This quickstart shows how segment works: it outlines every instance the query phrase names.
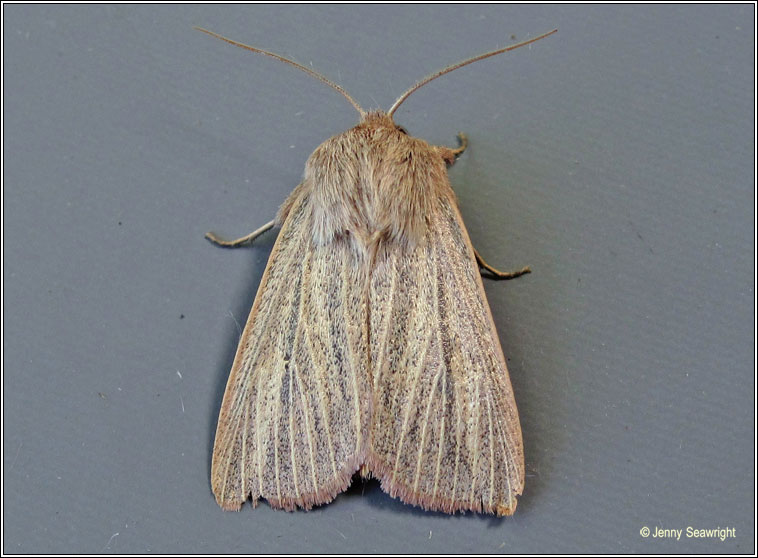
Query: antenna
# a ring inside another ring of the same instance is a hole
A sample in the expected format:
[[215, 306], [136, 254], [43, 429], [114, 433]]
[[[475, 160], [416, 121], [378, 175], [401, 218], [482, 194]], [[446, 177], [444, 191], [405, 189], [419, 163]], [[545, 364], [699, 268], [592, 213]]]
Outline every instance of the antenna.
[[298, 63], [284, 57], [268, 51], [254, 47], [235, 41], [213, 32], [200, 27], [195, 26], [193, 28], [209, 35], [215, 37], [235, 46], [257, 53], [272, 57], [295, 67], [303, 71], [334, 89], [344, 96], [353, 106], [363, 118], [366, 113], [354, 99], [341, 87], [320, 74]]
[[508, 47], [482, 54], [450, 66], [430, 75], [418, 82], [398, 98], [389, 110], [387, 114], [391, 117], [397, 109], [412, 93], [433, 80], [452, 71], [472, 63], [503, 53], [522, 47], [537, 41], [557, 32], [557, 28], [536, 37]]

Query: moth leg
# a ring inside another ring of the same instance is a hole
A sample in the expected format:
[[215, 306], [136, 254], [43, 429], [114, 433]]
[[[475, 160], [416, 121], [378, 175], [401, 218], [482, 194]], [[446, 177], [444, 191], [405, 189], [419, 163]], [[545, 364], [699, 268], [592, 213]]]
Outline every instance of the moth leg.
[[486, 263], [476, 249], [474, 249], [476, 260], [480, 268], [485, 270], [491, 274], [491, 276], [485, 276], [495, 280], [504, 280], [513, 279], [532, 272], [529, 266], [527, 266], [520, 270], [511, 272], [505, 272], [498, 270]]
[[253, 232], [243, 237], [230, 241], [222, 239], [211, 232], [206, 233], [205, 237], [216, 245], [224, 247], [235, 248], [251, 243], [256, 238], [267, 231], [271, 229], [275, 226], [275, 220], [272, 220]]
[[459, 144], [458, 148], [454, 149], [442, 146], [437, 147], [442, 157], [448, 165], [453, 165], [455, 162], [457, 157], [463, 153], [467, 147], [468, 141], [466, 135], [461, 132], [459, 132], [457, 136]]

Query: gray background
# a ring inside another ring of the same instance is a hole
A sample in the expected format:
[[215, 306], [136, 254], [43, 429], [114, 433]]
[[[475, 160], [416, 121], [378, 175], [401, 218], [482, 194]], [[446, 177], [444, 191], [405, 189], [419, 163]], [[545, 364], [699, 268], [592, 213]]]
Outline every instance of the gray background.
[[[724, 6], [305, 6], [4, 6], [4, 425], [3, 456], [4, 552], [752, 552], [754, 547], [754, 381], [753, 4]], [[490, 262], [506, 270], [531, 264], [534, 274], [513, 282], [485, 284], [521, 411], [528, 480], [515, 517], [504, 520], [423, 512], [387, 497], [374, 480], [311, 512], [285, 513], [262, 506], [222, 513], [209, 490], [210, 455], [218, 409], [238, 338], [276, 235], [270, 233], [249, 250], [219, 250], [202, 238], [207, 230], [238, 237], [267, 221], [298, 182], [307, 156], [324, 139], [357, 123], [356, 113], [341, 97], [298, 71], [195, 32], [194, 24], [308, 63], [342, 85], [366, 107], [386, 107], [415, 80], [452, 62], [558, 27], [559, 33], [530, 47], [451, 73], [410, 97], [395, 120], [431, 143], [453, 145], [459, 129], [470, 135], [470, 149], [450, 171], [473, 242]], [[663, 540], [640, 536], [643, 528], [734, 527], [735, 538]]]

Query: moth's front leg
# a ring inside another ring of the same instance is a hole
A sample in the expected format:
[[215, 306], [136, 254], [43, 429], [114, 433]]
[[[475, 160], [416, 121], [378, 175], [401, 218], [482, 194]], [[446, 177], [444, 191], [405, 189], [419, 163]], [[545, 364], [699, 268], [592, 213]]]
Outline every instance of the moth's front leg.
[[520, 270], [509, 272], [503, 272], [487, 264], [475, 248], [474, 249], [475, 257], [480, 270], [486, 270], [490, 275], [483, 276], [495, 280], [507, 280], [516, 278], [532, 272], [528, 265]]
[[272, 220], [253, 232], [243, 237], [231, 241], [222, 239], [211, 232], [206, 233], [205, 237], [216, 245], [231, 248], [237, 248], [252, 243], [253, 240], [275, 226], [276, 221]]
[[467, 147], [468, 141], [466, 135], [461, 132], [459, 132], [457, 136], [459, 144], [459, 147], [455, 149], [442, 146], [436, 146], [436, 148], [449, 167], [454, 164], [458, 156], [462, 154]]

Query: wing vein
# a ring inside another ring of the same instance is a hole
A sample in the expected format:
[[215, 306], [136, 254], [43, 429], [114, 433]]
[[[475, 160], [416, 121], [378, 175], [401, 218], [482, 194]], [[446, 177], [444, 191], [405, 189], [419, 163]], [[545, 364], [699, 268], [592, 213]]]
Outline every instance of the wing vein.
[[[302, 381], [296, 368], [295, 373], [295, 378], [301, 398], [301, 402], [303, 409], [304, 419], [307, 432], [307, 439], [309, 450], [309, 459], [311, 467], [311, 473], [314, 489], [314, 493], [318, 493], [318, 483], [316, 474], [315, 459], [313, 447], [313, 441], [314, 435], [313, 426], [309, 418], [308, 406], [306, 400], [305, 392], [303, 388]], [[310, 347], [306, 346], [307, 349], [310, 353]], [[305, 330], [302, 334], [305, 335]], [[310, 362], [313, 362], [312, 357]]]
[[293, 378], [294, 372], [290, 369], [289, 374], [289, 431], [290, 453], [290, 460], [292, 467], [293, 482], [295, 491], [296, 498], [300, 498], [298, 479], [298, 471], [297, 469], [294, 434], [294, 428], [295, 418], [293, 404], [294, 400], [293, 391]]
[[[295, 421], [293, 383], [298, 366], [298, 359], [303, 331], [306, 323], [304, 299], [310, 301], [310, 296], [306, 299], [306, 294], [310, 292], [313, 256], [313, 249], [311, 244], [311, 248], [307, 253], [307, 259], [303, 262], [298, 300], [298, 311], [297, 322], [289, 353], [285, 362], [285, 369], [289, 374], [289, 434], [290, 458], [296, 499], [300, 500], [300, 491], [295, 446]], [[302, 412], [307, 413], [305, 405]], [[312, 358], [308, 361], [313, 363]]]
[[443, 383], [442, 388], [441, 422], [440, 422], [438, 455], [437, 458], [433, 488], [432, 499], [434, 500], [437, 494], [443, 450], [444, 446], [446, 442], [445, 437], [445, 429], [446, 403], [446, 390], [447, 388], [446, 375], [442, 375], [442, 380]]
[[[330, 424], [329, 417], [327, 413], [326, 399], [327, 398], [321, 375], [316, 374], [314, 377], [318, 392], [320, 408], [323, 418], [325, 427], [324, 427], [331, 459], [332, 468], [335, 477], [337, 476], [336, 455], [334, 450], [330, 428]], [[312, 350], [313, 350], [313, 342], [311, 336], [306, 329], [305, 333]]]
[[[242, 414], [243, 403], [246, 399], [246, 393], [242, 393], [235, 401], [235, 405], [232, 407], [233, 412], [230, 418], [228, 432], [224, 439], [224, 447], [229, 447], [230, 443], [232, 446], [239, 430], [240, 422], [242, 418]], [[231, 466], [234, 456], [234, 452], [229, 451], [227, 455], [223, 478], [223, 482], [221, 490], [221, 494], [225, 494], [227, 484], [229, 477], [229, 467]], [[244, 480], [244, 468], [240, 474]]]
[[241, 460], [240, 468], [241, 482], [241, 492], [243, 497], [246, 498], [247, 494], [245, 486], [246, 485], [247, 469], [247, 451], [248, 427], [250, 411], [246, 406], [244, 417], [245, 415], [244, 427], [242, 437]]
[[[445, 432], [444, 428], [446, 411], [446, 402], [447, 374], [442, 376], [443, 385], [442, 394], [442, 405], [440, 411], [441, 418], [440, 431], [440, 436], [435, 475], [433, 486], [432, 501], [436, 498], [439, 480], [442, 456], [445, 440]], [[443, 327], [441, 320], [439, 300], [440, 291], [439, 273], [438, 271], [434, 273], [436, 279], [435, 283], [434, 298], [434, 318], [437, 322], [436, 327], [433, 328], [436, 333], [437, 345], [440, 352], [444, 352], [444, 349], [441, 332]], [[431, 244], [434, 255], [433, 262], [439, 268], [439, 253], [435, 243]], [[439, 364], [440, 369], [438, 373], [438, 377], [445, 370], [448, 374], [450, 371], [446, 369], [447, 364], [444, 358], [441, 358]], [[435, 379], [435, 387], [437, 380]]]
[[349, 283], [348, 263], [347, 258], [343, 258], [342, 273], [342, 308], [348, 357], [348, 364], [345, 368], [350, 368], [349, 374], [352, 376], [352, 383], [354, 395], [354, 413], [356, 437], [356, 444], [355, 451], [359, 452], [362, 445], [362, 429], [360, 407], [360, 393], [358, 385], [358, 365], [357, 367], [350, 336], [349, 320], [347, 314], [347, 303], [350, 299], [347, 291]]
[[495, 471], [494, 448], [494, 439], [493, 430], [492, 413], [489, 394], [487, 394], [487, 409], [489, 425], [489, 433], [490, 441], [489, 439], [490, 457], [490, 488], [489, 507], [492, 508], [495, 490]]
[[431, 387], [427, 404], [426, 409], [424, 422], [422, 426], [421, 439], [420, 441], [414, 483], [414, 492], [418, 492], [418, 484], [420, 479], [421, 467], [425, 444], [427, 427], [429, 422], [429, 416], [433, 401], [436, 388], [444, 366], [440, 365], [432, 386]]
[[[510, 468], [512, 457], [509, 446], [504, 437], [504, 429], [500, 419], [497, 422], [498, 439], [502, 448], [503, 456], [505, 467], [506, 480], [508, 488], [508, 505], [511, 506], [512, 502], [512, 496], [513, 492], [511, 484], [511, 475]], [[495, 401], [494, 405], [497, 411], [497, 401]]]
[[390, 328], [389, 326], [396, 293], [397, 281], [397, 273], [391, 273], [390, 292], [388, 298], [388, 302], [386, 305], [387, 311], [382, 324], [383, 332], [383, 337], [377, 346], [378, 350], [377, 365], [375, 369], [376, 373], [374, 380], [374, 393], [378, 393], [379, 389], [379, 383], [384, 365], [384, 360], [386, 346]]
[[404, 418], [398, 445], [393, 473], [392, 481], [394, 484], [397, 473], [404, 442], [405, 435], [407, 430], [408, 423], [413, 405], [415, 394], [424, 364], [426, 360], [426, 356], [428, 348], [431, 343], [431, 334], [432, 330], [427, 333], [427, 337], [423, 352], [419, 360], [419, 364], [416, 368], [408, 396], [405, 402], [405, 407]]
[[475, 380], [474, 400], [470, 403], [476, 418], [475, 423], [474, 434], [472, 437], [474, 446], [472, 454], [473, 459], [472, 468], [472, 473], [471, 494], [470, 499], [472, 507], [474, 507], [475, 492], [477, 485], [479, 453], [480, 420], [479, 391], [479, 379], [478, 376]]

